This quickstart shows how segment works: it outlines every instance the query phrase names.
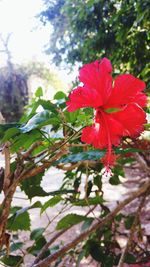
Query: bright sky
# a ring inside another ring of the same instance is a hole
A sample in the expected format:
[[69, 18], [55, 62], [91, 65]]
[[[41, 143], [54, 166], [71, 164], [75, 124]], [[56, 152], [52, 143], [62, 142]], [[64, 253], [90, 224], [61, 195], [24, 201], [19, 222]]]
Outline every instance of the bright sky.
[[[8, 34], [12, 33], [9, 44], [9, 47], [13, 57], [13, 61], [20, 63], [26, 61], [33, 59], [31, 58], [43, 59], [46, 57], [42, 51], [44, 47], [49, 40], [50, 30], [50, 26], [40, 27], [40, 23], [38, 19], [34, 18], [42, 9], [42, 4], [43, 4], [42, 0], [0, 0], [0, 33], [3, 37], [4, 40]], [[4, 54], [0, 53], [1, 64]], [[3, 49], [2, 44], [0, 41], [0, 49]]]
[[[44, 54], [44, 46], [49, 43], [50, 37], [50, 24], [43, 26], [39, 19], [34, 17], [43, 9], [43, 0], [0, 0], [0, 34], [5, 41], [9, 33], [12, 33], [9, 43], [9, 49], [11, 53], [13, 63], [23, 63], [28, 62], [34, 60], [38, 60], [43, 62], [48, 63], [50, 56]], [[74, 80], [77, 75], [77, 66], [72, 74], [68, 74], [66, 70], [58, 70], [60, 78], [64, 81], [69, 83]], [[0, 66], [4, 65], [6, 61], [6, 54], [1, 52], [0, 55]], [[1, 40], [0, 42], [0, 50], [4, 49]], [[53, 69], [57, 70], [54, 65], [53, 64]]]

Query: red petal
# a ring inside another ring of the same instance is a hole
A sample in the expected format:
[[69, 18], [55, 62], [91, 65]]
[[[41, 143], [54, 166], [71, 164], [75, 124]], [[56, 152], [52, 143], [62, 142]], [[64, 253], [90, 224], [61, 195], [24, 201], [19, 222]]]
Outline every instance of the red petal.
[[98, 61], [98, 60], [92, 63], [84, 65], [80, 70], [79, 80], [86, 86], [92, 90], [95, 89], [98, 93], [101, 100], [102, 98], [102, 104], [106, 103], [107, 100], [111, 93], [112, 89], [112, 79], [111, 75], [112, 69], [111, 62], [106, 58], [104, 58], [100, 61]]
[[80, 108], [87, 107], [91, 107], [95, 108], [101, 105], [102, 103], [102, 101], [96, 90], [92, 90], [86, 87], [78, 87], [72, 91], [69, 96], [69, 101], [66, 102], [67, 108], [70, 112], [74, 111]]
[[106, 113], [100, 109], [97, 110], [95, 118], [95, 122], [92, 126], [88, 127], [85, 127], [82, 132], [81, 140], [86, 143], [91, 144], [95, 147], [101, 149], [105, 148], [107, 149], [107, 153], [103, 160], [103, 161], [108, 169], [109, 167], [115, 159], [115, 157], [112, 151], [112, 145], [117, 146], [119, 145], [121, 138], [121, 137], [126, 136], [137, 137], [144, 129], [143, 124], [146, 123], [146, 115], [144, 111], [137, 105], [133, 103], [131, 103], [122, 110], [123, 111], [112, 113], [110, 114]]
[[[106, 146], [107, 140], [107, 136], [103, 134], [103, 129], [99, 123], [95, 123], [94, 125], [87, 127], [84, 128], [82, 132], [81, 141], [85, 142], [86, 143], [91, 144], [96, 148], [105, 148]], [[106, 143], [105, 144], [104, 147], [102, 142]], [[104, 141], [103, 139], [104, 137]]]
[[120, 142], [120, 137], [122, 136], [123, 132], [123, 128], [121, 124], [117, 121], [112, 118], [111, 116], [106, 113], [102, 112], [97, 112], [95, 120], [95, 124], [89, 127], [84, 128], [82, 132], [81, 140], [86, 143], [91, 144], [95, 147], [100, 149], [107, 148], [107, 153], [103, 159], [102, 160], [103, 164], [104, 163], [108, 170], [111, 165], [112, 165], [116, 158], [112, 150], [112, 145], [116, 145], [117, 146]]
[[119, 145], [121, 136], [125, 135], [124, 134], [124, 128], [120, 122], [115, 118], [113, 118], [111, 114], [106, 114], [108, 113], [103, 112], [103, 115], [98, 113], [96, 115], [95, 121], [96, 121], [93, 125], [89, 127], [85, 127], [82, 132], [81, 140], [86, 143], [91, 144], [95, 147], [101, 149], [106, 148], [109, 146], [115, 145], [115, 146]]
[[111, 114], [111, 116], [121, 124], [124, 130], [123, 132], [123, 136], [125, 136], [138, 137], [140, 134], [144, 129], [143, 123], [144, 125], [147, 121], [146, 120], [146, 114], [142, 109], [141, 107], [134, 103], [130, 103], [132, 104], [127, 105], [122, 111], [114, 113]]
[[135, 98], [134, 102], [136, 102], [139, 106], [144, 107], [147, 105], [147, 97], [144, 93], [141, 92], [137, 93], [137, 94]]
[[81, 140], [86, 143], [91, 144], [95, 147], [98, 148], [108, 148], [108, 149], [104, 157], [102, 159], [101, 157], [101, 161], [106, 167], [106, 171], [109, 172], [111, 166], [115, 163], [116, 157], [113, 152], [111, 148], [108, 143], [109, 143], [107, 132], [104, 128], [100, 126], [101, 125], [97, 123], [90, 127], [85, 127], [82, 132]]
[[123, 74], [125, 75], [121, 75], [116, 78], [114, 88], [112, 91], [112, 93], [105, 107], [105, 108], [114, 107], [119, 107], [127, 104], [133, 102], [138, 104], [142, 106], [142, 107], [146, 105], [146, 96], [140, 91], [143, 91], [145, 88], [145, 83], [139, 79], [138, 79], [133, 76], [129, 74]]

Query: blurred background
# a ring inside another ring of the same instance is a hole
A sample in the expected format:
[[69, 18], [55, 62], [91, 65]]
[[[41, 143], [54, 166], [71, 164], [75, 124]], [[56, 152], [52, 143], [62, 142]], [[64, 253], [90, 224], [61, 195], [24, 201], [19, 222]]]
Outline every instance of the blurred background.
[[43, 87], [45, 97], [51, 99], [55, 92], [59, 90], [67, 91], [72, 88], [72, 83], [76, 80], [78, 68], [84, 63], [90, 62], [105, 56], [111, 60], [114, 67], [114, 75], [120, 73], [129, 72], [138, 77], [144, 80], [149, 88], [150, 82], [150, 4], [149, 0], [108, 0], [76, 0], [74, 1], [66, 0], [2, 0], [0, 2], [0, 103], [1, 121], [11, 122], [16, 121], [21, 117], [25, 106], [36, 90], [39, 86]]

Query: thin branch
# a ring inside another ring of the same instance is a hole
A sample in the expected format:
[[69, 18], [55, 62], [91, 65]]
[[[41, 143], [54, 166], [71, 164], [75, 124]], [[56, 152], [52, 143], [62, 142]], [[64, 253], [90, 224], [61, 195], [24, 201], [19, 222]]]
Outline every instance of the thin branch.
[[63, 257], [67, 251], [68, 251], [90, 235], [92, 233], [102, 226], [107, 223], [114, 218], [115, 215], [127, 205], [134, 200], [139, 197], [143, 194], [150, 189], [150, 181], [149, 181], [145, 183], [141, 188], [134, 192], [131, 193], [133, 194], [119, 204], [118, 205], [115, 209], [104, 218], [101, 222], [97, 221], [93, 223], [93, 224], [90, 228], [83, 232], [70, 242], [65, 245], [60, 249], [56, 252], [49, 256], [45, 259], [36, 264], [33, 264], [32, 267], [46, 267], [51, 263], [55, 261], [58, 257]]
[[86, 144], [81, 144], [83, 143], [79, 144], [68, 144], [69, 147], [88, 147], [88, 145]]
[[3, 149], [2, 153], [4, 154], [5, 158], [5, 166], [4, 177], [3, 190], [5, 195], [6, 193], [8, 188], [10, 184], [10, 178], [9, 180], [10, 176], [9, 178], [10, 174], [10, 148], [9, 150], [10, 143], [8, 142], [6, 142]]
[[78, 167], [83, 163], [79, 162], [78, 163], [72, 164], [69, 166], [65, 166], [64, 164], [60, 164], [56, 166], [57, 168], [65, 171], [70, 171]]
[[140, 164], [142, 169], [147, 173], [150, 174], [150, 168], [147, 164], [143, 157], [138, 153], [135, 153], [135, 156], [137, 160]]
[[32, 167], [30, 168], [29, 166], [29, 169], [25, 169], [21, 175], [18, 179], [20, 180], [18, 181], [21, 181], [28, 178], [32, 177], [40, 173], [41, 173], [52, 165], [53, 162], [59, 159], [64, 155], [66, 154], [66, 151], [61, 151], [56, 154], [49, 160], [45, 162], [41, 165], [34, 168]]
[[24, 153], [22, 155], [23, 159], [25, 159], [29, 157], [34, 150], [35, 149], [39, 146], [42, 145], [43, 142], [42, 141], [38, 141], [34, 143], [33, 143], [29, 149]]
[[70, 171], [80, 166], [85, 166], [86, 168], [87, 163], [89, 167], [93, 167], [95, 166], [97, 162], [93, 160], [83, 160], [85, 161], [81, 161], [74, 164], [72, 164], [69, 166], [65, 166], [65, 164], [60, 164], [56, 166], [56, 168], [66, 171]]

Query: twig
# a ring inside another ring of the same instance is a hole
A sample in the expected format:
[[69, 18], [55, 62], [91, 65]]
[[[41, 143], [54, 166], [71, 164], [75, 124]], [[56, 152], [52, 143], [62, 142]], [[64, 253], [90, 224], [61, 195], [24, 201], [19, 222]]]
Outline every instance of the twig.
[[65, 166], [64, 164], [60, 164], [56, 166], [56, 168], [66, 171], [70, 171], [78, 167], [83, 163], [81, 162], [77, 162], [79, 163], [72, 164], [69, 166]]
[[72, 147], [87, 147], [87, 144], [70, 144], [67, 146]]
[[96, 165], [96, 161], [92, 160], [85, 160], [83, 161], [82, 161], [72, 164], [69, 166], [65, 166], [65, 164], [60, 164], [56, 166], [56, 168], [66, 171], [70, 171], [82, 165], [85, 166], [88, 164], [89, 167], [94, 167]]
[[5, 195], [10, 184], [10, 178], [9, 180], [10, 172], [10, 153], [9, 149], [10, 143], [8, 142], [6, 142], [3, 149], [2, 153], [4, 154], [5, 158], [5, 165], [4, 178], [3, 189]]
[[149, 181], [145, 183], [141, 188], [134, 192], [131, 193], [133, 194], [119, 204], [118, 205], [115, 209], [104, 218], [101, 222], [97, 221], [93, 223], [93, 224], [90, 228], [83, 232], [70, 242], [65, 245], [60, 249], [56, 252], [49, 256], [45, 259], [36, 264], [33, 264], [32, 267], [46, 267], [51, 263], [55, 261], [58, 257], [63, 257], [66, 252], [77, 245], [79, 243], [86, 238], [93, 232], [95, 231], [100, 227], [101, 227], [108, 222], [113, 219], [114, 216], [128, 204], [134, 200], [139, 197], [143, 194], [150, 189], [150, 181]]
[[34, 168], [32, 167], [30, 168], [29, 166], [29, 169], [25, 169], [25, 170], [21, 175], [19, 178], [19, 181], [21, 181], [28, 178], [32, 177], [38, 174], [43, 172], [43, 171], [51, 166], [53, 162], [59, 159], [64, 155], [66, 154], [66, 151], [64, 150], [62, 151], [61, 151], [56, 154], [49, 160], [45, 162], [41, 165]]
[[139, 153], [135, 153], [135, 156], [138, 162], [140, 163], [141, 167], [146, 173], [150, 174], [150, 168], [147, 164], [143, 157], [142, 156], [141, 157]]
[[35, 149], [39, 146], [42, 145], [43, 142], [42, 141], [38, 141], [34, 143], [33, 143], [29, 149], [23, 154], [22, 155], [23, 159], [25, 159], [29, 157], [34, 150]]

